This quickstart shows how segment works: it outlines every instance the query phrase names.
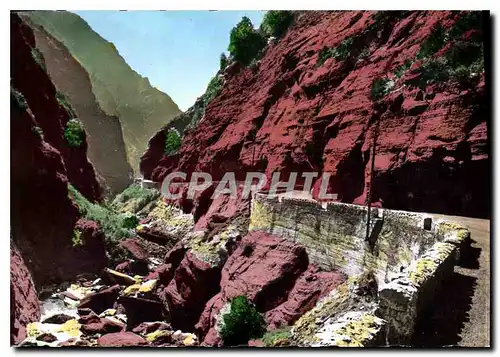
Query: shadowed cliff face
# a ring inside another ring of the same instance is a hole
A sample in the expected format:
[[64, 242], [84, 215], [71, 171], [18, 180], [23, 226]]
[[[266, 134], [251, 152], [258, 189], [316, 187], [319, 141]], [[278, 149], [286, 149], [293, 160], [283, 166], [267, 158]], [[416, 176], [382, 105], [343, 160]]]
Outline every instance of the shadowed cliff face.
[[[232, 65], [223, 73], [225, 82], [221, 92], [207, 107], [203, 118], [193, 130], [187, 130], [178, 156], [167, 158], [162, 154], [164, 135], [161, 131], [153, 137], [141, 163], [144, 176], [160, 182], [169, 171], [208, 171], [216, 181], [227, 171], [264, 171], [270, 178], [273, 171], [312, 171], [333, 173], [328, 192], [336, 193], [342, 202], [366, 204], [371, 181], [373, 202], [387, 208], [434, 212], [479, 217], [489, 217], [489, 150], [487, 130], [487, 99], [484, 72], [476, 77], [477, 81], [465, 88], [452, 80], [430, 81], [421, 86], [424, 61], [416, 59], [423, 43], [439, 24], [448, 32], [464, 14], [457, 12], [400, 12], [382, 16], [374, 12], [309, 12], [300, 13], [284, 38], [268, 46], [263, 57], [256, 65], [240, 69]], [[324, 47], [334, 49], [353, 37], [347, 58], [328, 58], [323, 62], [318, 59]], [[372, 100], [372, 84], [379, 78], [388, 78], [390, 87], [381, 99]], [[428, 58], [440, 58], [452, 45], [445, 42]], [[372, 149], [375, 144], [375, 159], [372, 175]], [[318, 191], [321, 181], [314, 182], [314, 193]]]
[[101, 109], [92, 90], [92, 85], [88, 74], [82, 66], [71, 56], [66, 47], [49, 34], [40, 26], [32, 26], [36, 41], [36, 46], [43, 53], [48, 74], [58, 89], [66, 95], [77, 116], [82, 122], [88, 135], [88, 157], [94, 166], [101, 179], [102, 185], [110, 195], [115, 195], [122, 191], [131, 184], [133, 177], [132, 169], [127, 161], [127, 155], [119, 119], [115, 116], [106, 115]]
[[[107, 115], [119, 117], [128, 160], [134, 172], [138, 175], [139, 158], [146, 148], [149, 139], [159, 127], [166, 124], [175, 116], [181, 112], [177, 106], [168, 95], [151, 86], [148, 79], [133, 71], [120, 55], [112, 43], [105, 40], [90, 28], [88, 24], [77, 15], [66, 11], [31, 11], [22, 14], [28, 16], [31, 22], [43, 27], [48, 33], [62, 43], [87, 72], [90, 78], [93, 92], [99, 105]], [[52, 77], [54, 72], [49, 69]], [[91, 146], [96, 141], [92, 139]], [[61, 81], [56, 80], [58, 86]]]
[[79, 147], [70, 147], [64, 136], [64, 129], [71, 115], [68, 109], [59, 103], [56, 97], [56, 90], [43, 68], [43, 58], [34, 55], [35, 41], [31, 28], [21, 20], [17, 14], [11, 14], [11, 174], [11, 226], [12, 238], [33, 277], [35, 285], [39, 287], [51, 282], [65, 279], [83, 271], [99, 270], [102, 264], [96, 262], [103, 256], [96, 248], [100, 244], [97, 240], [85, 242], [84, 246], [74, 247], [72, 241], [74, 228], [79, 216], [78, 210], [68, 195], [68, 184], [70, 183], [91, 201], [100, 201], [101, 192], [93, 167], [88, 161], [86, 155], [87, 145], [85, 140]]

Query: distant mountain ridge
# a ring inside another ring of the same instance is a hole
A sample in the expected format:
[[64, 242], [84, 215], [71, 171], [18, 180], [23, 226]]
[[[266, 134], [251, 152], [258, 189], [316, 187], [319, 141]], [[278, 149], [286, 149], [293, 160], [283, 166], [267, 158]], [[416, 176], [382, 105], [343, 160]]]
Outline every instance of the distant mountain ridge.
[[74, 13], [63, 11], [32, 11], [23, 13], [35, 24], [41, 26], [51, 35], [63, 44], [73, 56], [89, 74], [93, 92], [100, 106], [106, 114], [118, 117], [121, 123], [128, 161], [137, 175], [140, 155], [145, 151], [149, 138], [156, 132], [157, 128], [166, 124], [181, 112], [176, 103], [166, 94], [151, 86], [149, 80], [141, 76], [130, 67], [119, 53], [114, 45], [97, 34], [84, 20]]

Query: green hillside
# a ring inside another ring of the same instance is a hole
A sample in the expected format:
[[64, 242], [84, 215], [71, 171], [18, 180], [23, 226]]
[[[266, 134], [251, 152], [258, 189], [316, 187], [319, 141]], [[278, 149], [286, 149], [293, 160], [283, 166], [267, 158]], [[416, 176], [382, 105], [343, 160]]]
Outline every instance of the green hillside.
[[121, 124], [129, 162], [137, 175], [139, 159], [146, 148], [149, 138], [156, 132], [158, 127], [163, 126], [181, 112], [179, 108], [168, 95], [152, 87], [148, 79], [141, 76], [132, 69], [120, 55], [114, 45], [104, 39], [98, 34], [81, 18], [77, 15], [66, 11], [32, 11], [27, 14], [32, 22], [41, 26], [54, 37], [65, 45], [74, 58], [82, 65], [89, 74], [92, 85], [92, 89], [102, 109], [109, 115], [118, 115]]

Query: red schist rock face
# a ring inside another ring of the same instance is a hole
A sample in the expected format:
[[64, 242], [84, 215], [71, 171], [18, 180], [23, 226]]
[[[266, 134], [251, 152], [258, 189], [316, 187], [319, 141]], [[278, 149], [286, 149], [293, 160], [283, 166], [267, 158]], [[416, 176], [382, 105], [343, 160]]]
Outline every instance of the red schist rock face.
[[[373, 21], [374, 12], [304, 12], [278, 44], [270, 45], [257, 66], [225, 72], [225, 83], [220, 95], [210, 102], [204, 116], [195, 129], [187, 131], [178, 157], [163, 157], [164, 134], [160, 132], [153, 138], [141, 164], [144, 176], [160, 182], [170, 171], [196, 172], [201, 171], [210, 173], [216, 181], [227, 171], [263, 171], [270, 177], [272, 172], [308, 171], [333, 173], [328, 192], [337, 193], [342, 202], [365, 204], [371, 177], [371, 151], [375, 135], [376, 151], [372, 189], [373, 201], [385, 207], [390, 208], [484, 217], [489, 215], [489, 185], [486, 96], [484, 79], [472, 90], [461, 90], [451, 82], [428, 85], [425, 91], [403, 84], [411, 77], [410, 70], [398, 80], [392, 73], [407, 60], [414, 62], [411, 71], [421, 66], [415, 59], [422, 43], [437, 22], [449, 29], [461, 14], [454, 12], [417, 11], [388, 25], [372, 36], [366, 36], [367, 56], [355, 62], [327, 59], [323, 65], [318, 65], [319, 51], [325, 47], [334, 48], [347, 38], [365, 31]], [[387, 76], [396, 82], [389, 94], [377, 105], [370, 99], [373, 80]], [[316, 194], [320, 184], [319, 179], [314, 185]]]
[[40, 320], [40, 308], [37, 293], [29, 271], [24, 262], [23, 258], [15, 246], [11, 242], [10, 257], [10, 275], [11, 331], [11, 344], [16, 344], [22, 341], [26, 336], [26, 325], [31, 322]]
[[220, 286], [222, 290], [207, 303], [196, 327], [201, 336], [205, 336], [204, 343], [208, 345], [217, 345], [221, 343], [220, 338], [215, 329], [215, 318], [225, 303], [238, 296], [244, 295], [255, 304], [258, 310], [264, 313], [270, 329], [291, 324], [303, 314], [314, 306], [319, 299], [345, 280], [345, 276], [337, 272], [319, 272], [313, 265], [309, 265], [308, 258], [304, 247], [286, 240], [260, 232], [252, 232], [243, 239], [239, 246], [229, 258], [222, 270]]
[[89, 199], [94, 201], [100, 199], [100, 189], [92, 166], [88, 161], [86, 155], [86, 142], [80, 148], [70, 148], [63, 136], [65, 126], [69, 118], [68, 112], [56, 99], [56, 90], [42, 66], [35, 58], [34, 51], [35, 42], [32, 31], [16, 14], [11, 14], [11, 86], [23, 95], [27, 108], [20, 104], [15, 95], [11, 94], [11, 197], [11, 217], [12, 237], [32, 273], [36, 285], [41, 286], [53, 280], [64, 280], [84, 271], [97, 271], [107, 263], [103, 247], [103, 238], [94, 222], [81, 220], [77, 226], [85, 243], [83, 247], [73, 247], [72, 238], [74, 229], [78, 219], [78, 211], [68, 196], [68, 181], [72, 184]]

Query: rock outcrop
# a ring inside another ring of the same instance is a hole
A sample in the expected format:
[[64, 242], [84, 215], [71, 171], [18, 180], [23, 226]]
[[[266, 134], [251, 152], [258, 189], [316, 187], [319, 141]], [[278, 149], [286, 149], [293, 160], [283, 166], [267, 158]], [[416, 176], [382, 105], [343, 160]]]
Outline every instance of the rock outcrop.
[[[134, 172], [138, 175], [139, 159], [147, 145], [148, 140], [156, 131], [160, 127], [167, 123], [175, 116], [181, 112], [177, 106], [168, 95], [151, 86], [148, 79], [144, 78], [134, 71], [130, 67], [120, 55], [114, 45], [104, 39], [94, 31], [90, 27], [85, 21], [76, 14], [66, 11], [33, 11], [25, 13], [33, 23], [41, 26], [67, 48], [69, 52], [81, 65], [89, 75], [92, 86], [92, 91], [95, 95], [100, 106], [107, 115], [118, 117], [120, 122], [128, 160]], [[107, 124], [116, 134], [116, 129], [111, 128], [112, 122]]]
[[40, 308], [38, 300], [37, 292], [29, 271], [25, 264], [20, 252], [11, 241], [10, 258], [10, 291], [11, 317], [11, 337], [10, 341], [11, 345], [21, 342], [26, 336], [26, 325], [31, 322], [37, 321], [40, 317]]
[[304, 247], [262, 232], [252, 232], [243, 239], [238, 247], [228, 259], [222, 270], [220, 286], [221, 291], [207, 303], [196, 327], [199, 334], [207, 345], [221, 345], [221, 339], [217, 332], [217, 318], [222, 308], [233, 298], [243, 295], [255, 304], [258, 310], [265, 314], [269, 330], [292, 324], [303, 314], [313, 307], [320, 298], [324, 296], [345, 280], [345, 275], [335, 272], [320, 272], [310, 264]]
[[[430, 36], [437, 24], [448, 30], [463, 16], [463, 12], [425, 11], [378, 13], [368, 11], [334, 12], [308, 12], [299, 13], [294, 24], [283, 38], [267, 47], [264, 55], [255, 65], [245, 68], [230, 66], [224, 74], [224, 85], [220, 94], [209, 103], [202, 119], [194, 129], [186, 130], [178, 157], [166, 158], [161, 152], [162, 132], [154, 136], [141, 164], [145, 178], [160, 182], [169, 171], [181, 171], [189, 174], [196, 171], [209, 172], [216, 181], [227, 171], [241, 173], [259, 171], [269, 175], [277, 171], [283, 174], [290, 172], [332, 172], [328, 192], [337, 193], [341, 202], [366, 204], [370, 182], [373, 201], [387, 208], [481, 217], [489, 217], [489, 174], [486, 83], [484, 74], [469, 88], [463, 88], [453, 81], [428, 83], [424, 86], [415, 85], [423, 75], [421, 69], [424, 62], [415, 59], [424, 40]], [[383, 77], [392, 84], [383, 98], [372, 100], [372, 84]], [[324, 49], [335, 49], [350, 43], [347, 58], [324, 58]], [[318, 178], [313, 184], [316, 193], [321, 183]], [[436, 58], [450, 47], [446, 42]], [[372, 173], [372, 151], [375, 145], [375, 160]]]

